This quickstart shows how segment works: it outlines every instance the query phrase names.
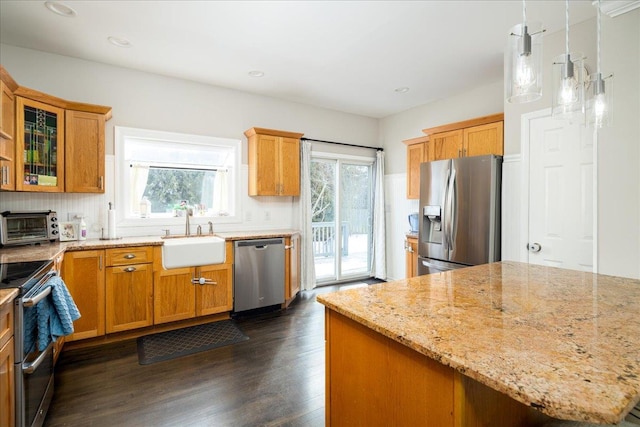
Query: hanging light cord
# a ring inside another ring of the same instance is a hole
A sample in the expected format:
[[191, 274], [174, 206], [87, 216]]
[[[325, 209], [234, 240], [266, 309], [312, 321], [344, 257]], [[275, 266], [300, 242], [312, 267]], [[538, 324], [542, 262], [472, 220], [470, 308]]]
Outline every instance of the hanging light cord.
[[569, 55], [569, 1], [567, 0], [565, 1], [566, 5], [565, 16], [566, 17], [565, 22], [566, 26], [565, 39], [566, 54]]
[[522, 8], [523, 16], [523, 25], [526, 25], [526, 7], [525, 0], [523, 0], [522, 3], [523, 10]]
[[598, 0], [597, 22], [597, 73], [599, 76], [601, 72], [600, 63], [600, 48], [601, 26], [601, 2], [602, 1]]

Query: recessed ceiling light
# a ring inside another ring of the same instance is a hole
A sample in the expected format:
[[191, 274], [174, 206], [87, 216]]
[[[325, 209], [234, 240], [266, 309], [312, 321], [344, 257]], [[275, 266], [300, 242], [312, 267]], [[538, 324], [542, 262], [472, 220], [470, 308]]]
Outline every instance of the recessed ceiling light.
[[112, 44], [118, 47], [127, 48], [132, 46], [131, 42], [125, 38], [112, 36], [108, 36], [108, 41]]
[[253, 70], [248, 73], [249, 76], [254, 77], [262, 77], [264, 76], [264, 72], [257, 70]]
[[75, 10], [68, 6], [56, 1], [46, 1], [44, 4], [49, 10], [61, 16], [68, 17], [75, 17], [77, 14]]
[[399, 87], [395, 89], [395, 92], [400, 93], [405, 93], [409, 91], [409, 87]]

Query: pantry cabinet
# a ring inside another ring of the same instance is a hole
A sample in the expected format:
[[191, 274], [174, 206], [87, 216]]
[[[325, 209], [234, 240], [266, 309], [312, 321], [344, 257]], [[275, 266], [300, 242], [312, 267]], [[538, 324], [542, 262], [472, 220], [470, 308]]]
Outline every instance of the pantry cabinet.
[[248, 191], [250, 196], [299, 196], [300, 192], [300, 139], [304, 134], [254, 127], [244, 132], [248, 140], [248, 162], [249, 174]]
[[145, 327], [153, 324], [153, 288], [152, 247], [141, 247], [137, 248], [106, 249], [105, 299], [106, 319], [106, 333], [118, 332]]
[[221, 264], [188, 268], [164, 269], [162, 265], [162, 248], [157, 246], [154, 250], [153, 277], [154, 287], [154, 324], [159, 324], [188, 319], [231, 311], [233, 307], [233, 249], [232, 242], [228, 241], [225, 247], [225, 262]]
[[102, 336], [105, 334], [105, 275], [104, 264], [105, 250], [88, 250], [82, 251], [65, 252], [62, 267], [62, 277], [82, 316], [74, 322], [74, 333], [66, 337], [67, 342]]

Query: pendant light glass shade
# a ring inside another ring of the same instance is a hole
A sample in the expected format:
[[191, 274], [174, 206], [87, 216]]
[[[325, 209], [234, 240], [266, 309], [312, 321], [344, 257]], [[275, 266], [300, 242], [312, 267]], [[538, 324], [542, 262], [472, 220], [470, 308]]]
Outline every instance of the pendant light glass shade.
[[504, 60], [505, 68], [505, 93], [506, 101], [510, 103], [523, 103], [530, 102], [540, 99], [542, 95], [542, 37], [543, 31], [542, 24], [538, 22], [527, 22], [513, 26], [508, 37]]
[[565, 45], [566, 49], [565, 53], [557, 56], [554, 59], [552, 71], [552, 117], [560, 119], [566, 119], [572, 122], [584, 123], [585, 113], [585, 83], [586, 71], [584, 65], [584, 56], [582, 53], [569, 51], [569, 2], [566, 0], [566, 22]]
[[600, 69], [600, 45], [601, 27], [600, 22], [601, 18], [600, 1], [597, 2], [597, 70], [590, 83], [590, 88], [589, 99], [587, 105], [587, 116], [589, 125], [598, 128], [605, 126], [611, 126], [613, 117], [612, 105], [613, 107], [613, 75], [603, 78]]

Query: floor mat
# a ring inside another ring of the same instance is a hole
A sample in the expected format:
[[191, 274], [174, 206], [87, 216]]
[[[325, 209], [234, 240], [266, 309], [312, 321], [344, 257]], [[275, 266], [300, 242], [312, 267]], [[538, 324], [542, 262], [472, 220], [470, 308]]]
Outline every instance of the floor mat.
[[137, 339], [137, 348], [139, 364], [145, 365], [168, 360], [244, 341], [249, 339], [230, 319], [191, 327], [144, 336]]

